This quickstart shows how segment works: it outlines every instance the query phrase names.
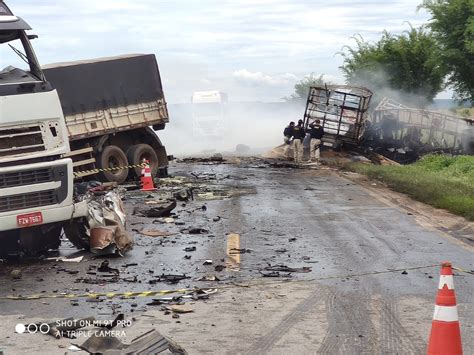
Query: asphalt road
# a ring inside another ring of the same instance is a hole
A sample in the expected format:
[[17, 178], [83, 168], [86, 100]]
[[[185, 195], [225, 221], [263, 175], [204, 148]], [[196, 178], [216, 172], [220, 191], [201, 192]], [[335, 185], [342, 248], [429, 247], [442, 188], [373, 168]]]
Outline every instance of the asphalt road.
[[[134, 319], [134, 326], [127, 328], [127, 340], [152, 326], [172, 338], [190, 353], [309, 354], [420, 354], [426, 351], [440, 269], [432, 266], [446, 260], [467, 270], [474, 269], [474, 247], [435, 227], [440, 222], [420, 217], [412, 206], [398, 206], [384, 198], [388, 191], [385, 187], [358, 184], [327, 168], [312, 170], [271, 167], [248, 159], [234, 164], [174, 164], [173, 175], [199, 176], [197, 181], [233, 193], [233, 197], [208, 200], [212, 195], [203, 195], [176, 208], [175, 223], [161, 223], [155, 219], [130, 215], [132, 210], [154, 195], [128, 193], [125, 202], [129, 212], [128, 229], [135, 237], [135, 248], [124, 257], [110, 259], [110, 266], [120, 268], [120, 281], [88, 285], [74, 280], [85, 276], [91, 265], [98, 266], [104, 260], [83, 252], [85, 260], [79, 264], [35, 261], [4, 265], [0, 271], [0, 296], [46, 293], [119, 292], [213, 286], [219, 290], [206, 301], [191, 302], [194, 312], [181, 315], [178, 321], [156, 306], [148, 306], [149, 298], [111, 299], [99, 303], [78, 299], [75, 307], [70, 299], [0, 300], [3, 323], [0, 340], [0, 349], [7, 353], [64, 353], [71, 340], [56, 340], [41, 334], [14, 334], [15, 323], [43, 319], [94, 316], [104, 319], [111, 318], [119, 311]], [[458, 273], [455, 282], [465, 355], [474, 353], [474, 275]], [[148, 282], [163, 273], [182, 274], [191, 277], [173, 285]], [[138, 232], [145, 228], [176, 233], [168, 237], [147, 237]], [[283, 265], [309, 272], [274, 272], [268, 266]], [[188, 234], [183, 230], [192, 226], [209, 230], [203, 234]], [[21, 269], [23, 275], [20, 280], [11, 280], [11, 269]], [[196, 281], [203, 276], [217, 276], [221, 282]], [[69, 254], [75, 250], [64, 242], [60, 253]], [[241, 254], [229, 252], [232, 248], [247, 249]], [[226, 266], [222, 271], [215, 271], [216, 264]], [[183, 251], [187, 247], [197, 247], [193, 252]], [[203, 265], [205, 260], [212, 260], [212, 265]], [[135, 277], [137, 282], [127, 282]]]

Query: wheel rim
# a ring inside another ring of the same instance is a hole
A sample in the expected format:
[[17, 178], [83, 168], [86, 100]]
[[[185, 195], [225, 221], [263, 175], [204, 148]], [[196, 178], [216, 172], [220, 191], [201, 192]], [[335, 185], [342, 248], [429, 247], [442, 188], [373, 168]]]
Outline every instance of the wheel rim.
[[[114, 168], [120, 167], [120, 163], [118, 159], [116, 157], [112, 156], [110, 158], [109, 156], [107, 167], [116, 169]], [[120, 170], [111, 170], [113, 171], [109, 171], [114, 175], [120, 174]]]

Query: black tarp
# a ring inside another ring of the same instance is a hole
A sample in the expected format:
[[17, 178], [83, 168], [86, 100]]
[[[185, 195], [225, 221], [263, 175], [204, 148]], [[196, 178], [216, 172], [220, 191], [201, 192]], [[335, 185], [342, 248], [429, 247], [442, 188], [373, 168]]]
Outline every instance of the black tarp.
[[162, 99], [163, 95], [161, 80], [155, 54], [133, 55], [119, 57], [103, 58], [92, 60], [47, 65], [43, 69], [46, 78], [58, 92], [64, 114], [68, 115], [123, 106]]

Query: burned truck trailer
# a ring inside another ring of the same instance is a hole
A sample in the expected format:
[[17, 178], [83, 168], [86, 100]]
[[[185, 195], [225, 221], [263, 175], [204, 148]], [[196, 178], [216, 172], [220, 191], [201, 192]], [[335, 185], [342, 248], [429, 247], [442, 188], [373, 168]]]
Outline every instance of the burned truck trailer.
[[409, 162], [417, 160], [421, 155], [434, 152], [440, 152], [452, 154], [474, 154], [474, 120], [465, 118], [442, 112], [408, 107], [385, 97], [375, 109], [370, 118], [370, 124], [366, 131], [364, 145], [372, 148], [377, 152], [400, 162]]
[[46, 65], [43, 69], [44, 75], [58, 92], [66, 122], [71, 149], [70, 157], [74, 160], [75, 177], [80, 178], [98, 173], [99, 178], [104, 181], [124, 182], [127, 178], [140, 176], [141, 170], [140, 165], [143, 159], [149, 160], [153, 174], [166, 174], [168, 163], [166, 150], [154, 130], [163, 130], [169, 119], [159, 71], [155, 56], [138, 54]]
[[304, 124], [306, 128], [317, 120], [319, 120], [321, 125], [324, 129], [325, 133], [322, 140], [324, 145], [331, 146], [338, 149], [342, 144], [351, 145], [358, 145], [363, 136], [367, 118], [367, 113], [372, 95], [371, 91], [365, 88], [350, 86], [326, 86], [324, 87], [311, 87], [308, 96], [304, 118]]

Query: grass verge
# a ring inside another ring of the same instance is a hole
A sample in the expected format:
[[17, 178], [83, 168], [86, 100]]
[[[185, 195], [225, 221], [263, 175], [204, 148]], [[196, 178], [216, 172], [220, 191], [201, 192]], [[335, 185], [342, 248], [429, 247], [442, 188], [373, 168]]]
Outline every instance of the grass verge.
[[399, 166], [390, 166], [370, 165], [362, 163], [351, 163], [345, 167], [351, 170], [366, 175], [371, 178], [379, 180], [385, 183], [391, 188], [399, 192], [404, 193], [419, 201], [429, 204], [435, 207], [445, 209], [453, 213], [464, 217], [470, 221], [474, 221], [474, 156], [458, 156], [454, 157], [439, 155], [427, 155], [414, 164]]

